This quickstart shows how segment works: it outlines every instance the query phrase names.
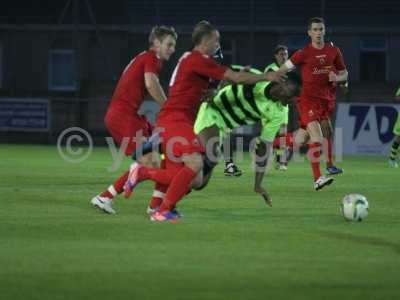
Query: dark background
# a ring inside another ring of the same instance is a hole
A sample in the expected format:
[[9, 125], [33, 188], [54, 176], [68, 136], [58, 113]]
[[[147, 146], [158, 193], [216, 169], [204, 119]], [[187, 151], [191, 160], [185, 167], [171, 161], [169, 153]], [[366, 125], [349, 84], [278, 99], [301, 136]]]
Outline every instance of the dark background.
[[178, 1], [139, 1], [129, 0], [95, 1], [74, 0], [60, 1], [18, 1], [2, 1], [0, 9], [0, 97], [8, 99], [48, 99], [50, 103], [50, 131], [43, 133], [21, 133], [4, 130], [0, 131], [0, 142], [17, 141], [28, 142], [33, 141], [52, 142], [63, 129], [73, 126], [81, 126], [99, 138], [106, 135], [103, 119], [108, 103], [120, 74], [131, 58], [148, 47], [147, 36], [152, 26], [159, 24], [174, 26], [179, 34], [177, 51], [163, 69], [161, 80], [165, 88], [177, 60], [183, 52], [191, 46], [190, 35], [193, 26], [199, 21], [205, 19], [216, 25], [220, 30], [226, 63], [250, 64], [262, 69], [272, 61], [273, 48], [278, 44], [286, 44], [291, 52], [304, 46], [308, 41], [306, 24], [309, 17], [322, 15], [326, 21], [328, 39], [341, 48], [348, 68], [351, 89], [347, 97], [338, 93], [338, 101], [357, 102], [392, 102], [397, 83], [400, 82], [400, 4], [397, 0], [365, 1], [320, 1], [316, 0], [306, 1], [287, 0], [273, 1]]

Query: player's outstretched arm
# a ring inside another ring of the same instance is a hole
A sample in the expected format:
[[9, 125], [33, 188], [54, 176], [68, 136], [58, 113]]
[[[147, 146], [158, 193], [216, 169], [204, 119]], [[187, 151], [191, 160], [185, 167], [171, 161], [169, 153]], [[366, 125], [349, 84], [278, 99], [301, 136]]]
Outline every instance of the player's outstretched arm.
[[282, 81], [282, 76], [274, 72], [270, 72], [261, 74], [254, 74], [246, 72], [235, 72], [231, 69], [227, 69], [223, 76], [223, 80], [226, 80], [236, 84], [254, 84], [261, 81], [273, 81], [278, 82]]
[[284, 76], [290, 71], [296, 68], [295, 67], [295, 66], [289, 58], [285, 63], [280, 66], [280, 68], [275, 72], [277, 73], [282, 77]]
[[272, 142], [260, 140], [256, 147], [255, 166], [255, 180], [254, 191], [262, 196], [267, 205], [272, 206], [272, 199], [268, 193], [265, 188], [262, 187], [262, 183], [269, 158], [269, 157], [272, 152]]
[[164, 103], [166, 99], [166, 97], [162, 87], [161, 87], [158, 76], [156, 74], [147, 72], [144, 76], [145, 78], [145, 85], [147, 90], [152, 98], [157, 101], [160, 105]]

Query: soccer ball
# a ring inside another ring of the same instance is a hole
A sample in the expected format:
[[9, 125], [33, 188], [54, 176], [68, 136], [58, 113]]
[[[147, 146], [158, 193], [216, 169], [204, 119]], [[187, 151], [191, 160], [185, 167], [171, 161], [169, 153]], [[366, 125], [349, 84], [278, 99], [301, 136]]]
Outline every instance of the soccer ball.
[[347, 194], [342, 200], [341, 208], [341, 212], [344, 218], [349, 221], [361, 221], [367, 217], [368, 216], [369, 206], [368, 202], [365, 196], [358, 194]]

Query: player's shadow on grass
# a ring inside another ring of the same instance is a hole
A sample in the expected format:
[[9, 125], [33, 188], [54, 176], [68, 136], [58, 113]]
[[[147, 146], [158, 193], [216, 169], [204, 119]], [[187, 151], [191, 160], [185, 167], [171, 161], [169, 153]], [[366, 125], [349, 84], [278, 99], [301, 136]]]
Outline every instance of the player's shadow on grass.
[[373, 237], [368, 237], [351, 234], [347, 233], [343, 233], [327, 231], [318, 231], [318, 232], [322, 237], [345, 241], [350, 241], [356, 243], [375, 246], [384, 247], [389, 249], [400, 255], [400, 243], [392, 242], [381, 238]]

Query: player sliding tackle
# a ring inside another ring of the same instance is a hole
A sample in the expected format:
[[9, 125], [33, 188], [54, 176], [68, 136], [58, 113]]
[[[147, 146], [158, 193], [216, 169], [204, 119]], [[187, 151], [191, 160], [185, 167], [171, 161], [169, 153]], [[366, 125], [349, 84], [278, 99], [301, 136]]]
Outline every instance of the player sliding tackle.
[[168, 99], [162, 107], [156, 122], [157, 127], [162, 129], [160, 135], [162, 139], [161, 145], [162, 151], [165, 155], [165, 162], [164, 169], [152, 169], [136, 163], [131, 165], [129, 177], [125, 186], [125, 197], [129, 196], [135, 186], [141, 181], [150, 179], [164, 186], [165, 196], [158, 210], [151, 215], [151, 220], [158, 221], [175, 220], [180, 216], [173, 213], [175, 206], [188, 191], [192, 182], [203, 167], [202, 155], [205, 150], [192, 129], [200, 106], [202, 102], [204, 92], [209, 89], [210, 79], [219, 80], [226, 80], [234, 83], [253, 84], [262, 81], [279, 81], [281, 77], [278, 73], [254, 74], [242, 72], [235, 72], [224, 66], [219, 65], [211, 57], [220, 47], [218, 30], [208, 22], [202, 21], [195, 26], [192, 35], [194, 49], [183, 54], [174, 71], [170, 81], [170, 87]]
[[[311, 43], [294, 53], [289, 60], [284, 63], [277, 72], [281, 75], [285, 74], [297, 66], [301, 67], [303, 86], [298, 103], [301, 125], [307, 132], [309, 136], [309, 149], [308, 154], [311, 165], [314, 178], [314, 189], [318, 190], [333, 182], [333, 178], [328, 178], [321, 175], [320, 166], [320, 162], [321, 146], [323, 138], [328, 136], [328, 132], [332, 131], [330, 120], [329, 104], [333, 95], [331, 91], [333, 87], [339, 82], [343, 82], [347, 81], [348, 74], [340, 50], [331, 43], [324, 43], [325, 27], [323, 19], [319, 18], [313, 18], [309, 20], [308, 29], [308, 34], [311, 39]], [[341, 173], [328, 171], [330, 173]]]

